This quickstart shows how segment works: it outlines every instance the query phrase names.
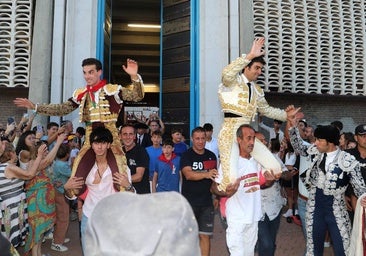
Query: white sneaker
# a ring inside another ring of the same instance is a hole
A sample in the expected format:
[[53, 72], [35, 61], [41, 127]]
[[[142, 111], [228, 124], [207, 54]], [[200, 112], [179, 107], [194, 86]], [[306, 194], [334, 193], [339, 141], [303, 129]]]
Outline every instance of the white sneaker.
[[329, 248], [330, 246], [330, 242], [324, 242], [324, 246], [325, 248]]
[[62, 252], [68, 251], [68, 248], [65, 246], [61, 244], [56, 244], [52, 243], [51, 245], [51, 249], [55, 251]]
[[[70, 238], [65, 238], [64, 240], [64, 244], [67, 243], [69, 243], [71, 241]], [[54, 244], [54, 239], [52, 239], [52, 244]]]
[[286, 212], [286, 213], [283, 214], [283, 218], [284, 216], [285, 218], [293, 216], [292, 211], [292, 209], [288, 209]]

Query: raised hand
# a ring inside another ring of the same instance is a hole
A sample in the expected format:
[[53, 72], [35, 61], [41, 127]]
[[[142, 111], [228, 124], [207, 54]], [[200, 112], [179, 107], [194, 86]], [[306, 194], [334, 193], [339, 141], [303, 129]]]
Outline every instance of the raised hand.
[[251, 50], [247, 56], [247, 58], [251, 60], [252, 59], [256, 57], [257, 57], [261, 56], [265, 54], [265, 52], [262, 48], [265, 42], [265, 41], [264, 37], [258, 37], [260, 38], [255, 38], [255, 40], [253, 42]]
[[137, 79], [138, 77], [137, 78], [138, 69], [138, 65], [136, 61], [131, 59], [127, 59], [127, 65], [122, 65], [123, 70], [128, 74], [130, 75], [132, 79]]

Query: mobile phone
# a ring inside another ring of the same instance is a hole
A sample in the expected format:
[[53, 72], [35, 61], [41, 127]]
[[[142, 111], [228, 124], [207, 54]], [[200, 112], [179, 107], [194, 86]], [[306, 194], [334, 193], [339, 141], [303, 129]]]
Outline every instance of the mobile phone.
[[42, 133], [43, 132], [43, 128], [41, 124], [38, 124], [37, 127], [37, 133]]
[[8, 117], [8, 121], [7, 119], [9, 125], [13, 124], [15, 121], [14, 117]]

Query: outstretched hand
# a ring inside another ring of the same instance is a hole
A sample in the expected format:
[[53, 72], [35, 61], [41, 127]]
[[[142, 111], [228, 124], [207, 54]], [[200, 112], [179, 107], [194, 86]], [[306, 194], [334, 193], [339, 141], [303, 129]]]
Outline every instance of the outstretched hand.
[[127, 59], [127, 66], [123, 65], [122, 66], [123, 70], [128, 74], [130, 75], [131, 79], [137, 79], [138, 68], [138, 64], [135, 60], [129, 59]]
[[256, 57], [257, 57], [261, 56], [265, 54], [265, 52], [262, 48], [265, 42], [265, 41], [264, 37], [258, 37], [260, 38], [255, 38], [255, 40], [253, 42], [251, 50], [247, 56], [247, 58], [251, 60], [252, 59]]
[[23, 107], [29, 109], [35, 109], [35, 104], [28, 99], [26, 98], [15, 98], [13, 101], [16, 106], [19, 107]]

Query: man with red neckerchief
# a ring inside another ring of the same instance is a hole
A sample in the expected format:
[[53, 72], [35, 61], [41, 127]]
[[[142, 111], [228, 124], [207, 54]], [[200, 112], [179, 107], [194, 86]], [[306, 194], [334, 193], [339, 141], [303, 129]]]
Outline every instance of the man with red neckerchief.
[[[132, 90], [116, 84], [107, 84], [106, 80], [101, 80], [102, 72], [102, 65], [100, 61], [94, 58], [88, 58], [83, 60], [82, 65], [84, 78], [86, 82], [86, 87], [75, 90], [71, 98], [60, 104], [35, 104], [26, 98], [15, 98], [14, 103], [19, 107], [25, 107], [29, 109], [33, 109], [39, 114], [51, 116], [65, 116], [79, 107], [79, 118], [80, 122], [85, 122], [86, 129], [85, 142], [74, 162], [72, 176], [81, 177], [85, 179], [94, 164], [95, 156], [90, 146], [89, 137], [93, 129], [100, 126], [104, 126], [112, 132], [113, 138], [113, 142], [111, 146], [111, 152], [114, 154], [108, 154], [108, 163], [113, 172], [125, 172], [127, 167], [126, 161], [118, 135], [118, 131], [116, 125], [119, 113], [122, 107], [123, 100], [130, 101], [139, 101], [143, 99], [144, 95], [144, 91], [142, 79], [138, 72], [138, 66], [137, 62], [131, 59], [127, 59], [127, 66], [123, 65], [123, 70], [130, 76], [133, 86]], [[82, 188], [80, 195], [84, 190]]]

